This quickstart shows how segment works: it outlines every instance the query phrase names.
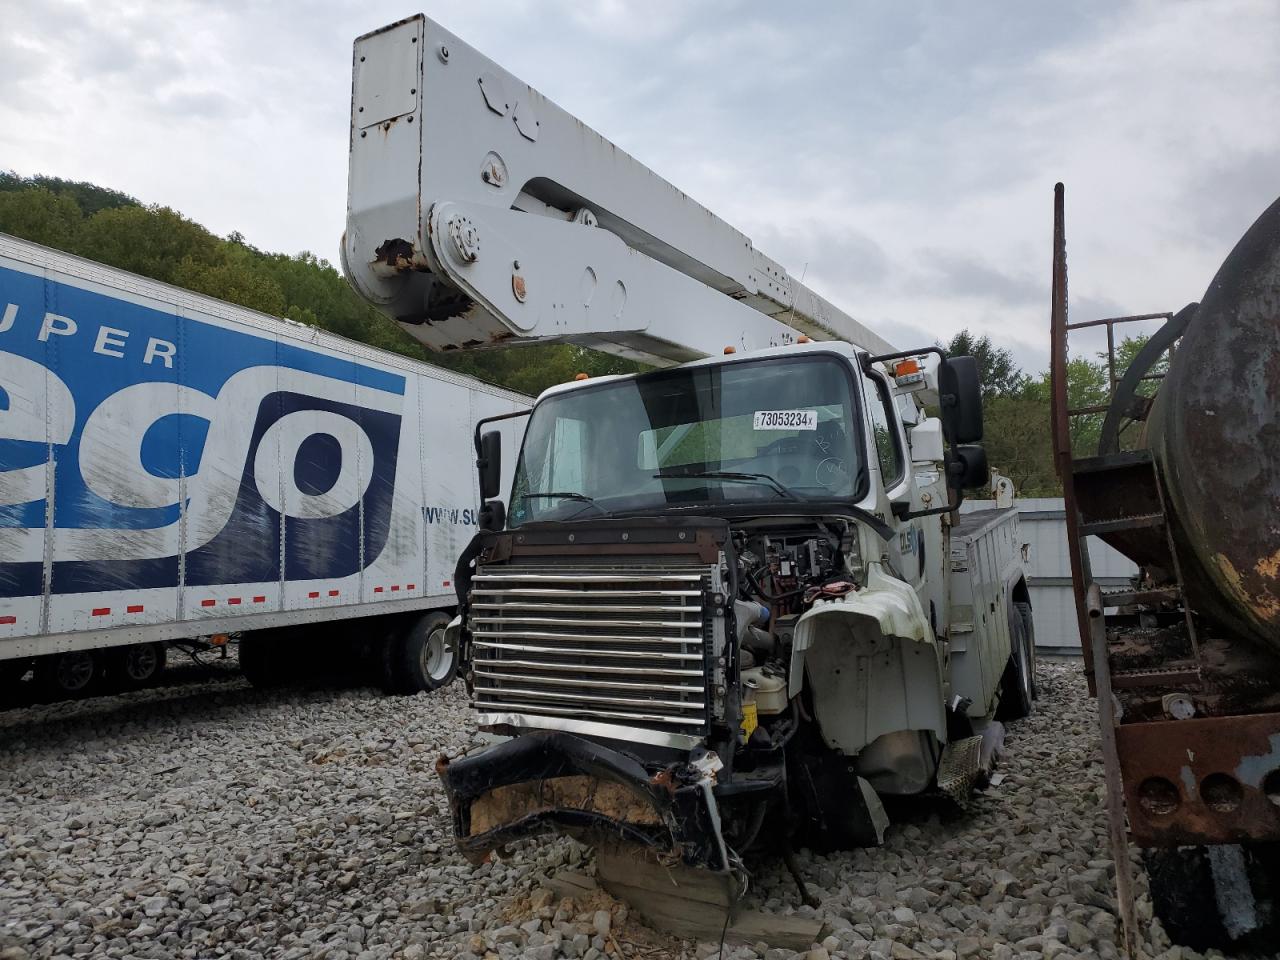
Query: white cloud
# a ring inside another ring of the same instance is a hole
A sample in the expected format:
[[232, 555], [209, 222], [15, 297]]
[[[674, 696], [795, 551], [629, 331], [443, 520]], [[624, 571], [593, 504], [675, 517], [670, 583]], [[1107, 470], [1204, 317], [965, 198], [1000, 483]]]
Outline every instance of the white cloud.
[[[946, 337], [963, 326], [998, 337], [1028, 365], [1042, 364], [1046, 350], [1051, 187], [1067, 181], [1072, 296], [1077, 316], [1114, 310], [1175, 309], [1201, 293], [1232, 241], [1280, 190], [1280, 7], [1271, 0], [1112, 3], [902, 6], [605, 0], [601, 2], [500, 0], [480, 6], [427, 0], [428, 13], [755, 239], [758, 246], [850, 313], [902, 336]], [[0, 167], [92, 181], [175, 207], [221, 234], [238, 229], [259, 247], [333, 255], [344, 218], [350, 53], [353, 38], [396, 18], [333, 0], [305, 7], [182, 0], [105, 4], [0, 0]]]

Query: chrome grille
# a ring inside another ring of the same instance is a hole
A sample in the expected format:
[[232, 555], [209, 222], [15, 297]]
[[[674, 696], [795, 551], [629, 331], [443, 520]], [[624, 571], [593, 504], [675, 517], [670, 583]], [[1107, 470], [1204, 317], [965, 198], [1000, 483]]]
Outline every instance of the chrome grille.
[[469, 616], [475, 689], [474, 707], [482, 712], [579, 719], [695, 736], [707, 733], [709, 697], [706, 666], [712, 645], [710, 597], [712, 567], [673, 566], [614, 569], [487, 566], [474, 576]]

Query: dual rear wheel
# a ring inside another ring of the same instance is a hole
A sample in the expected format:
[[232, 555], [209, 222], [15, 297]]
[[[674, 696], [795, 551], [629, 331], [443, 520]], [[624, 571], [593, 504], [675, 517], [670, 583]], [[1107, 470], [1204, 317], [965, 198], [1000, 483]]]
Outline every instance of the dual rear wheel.
[[280, 631], [261, 631], [243, 636], [238, 649], [242, 673], [254, 686], [269, 687], [314, 682], [376, 682], [389, 694], [408, 695], [438, 689], [451, 683], [457, 673], [460, 653], [445, 637], [450, 615], [440, 610], [407, 616], [347, 621], [311, 627], [298, 627]]
[[1033, 711], [1036, 697], [1034, 629], [1030, 604], [1022, 601], [1013, 603], [1014, 610], [1011, 619], [1011, 648], [1010, 657], [1002, 676], [1000, 698], [996, 718], [1003, 722], [1018, 720], [1029, 716]]

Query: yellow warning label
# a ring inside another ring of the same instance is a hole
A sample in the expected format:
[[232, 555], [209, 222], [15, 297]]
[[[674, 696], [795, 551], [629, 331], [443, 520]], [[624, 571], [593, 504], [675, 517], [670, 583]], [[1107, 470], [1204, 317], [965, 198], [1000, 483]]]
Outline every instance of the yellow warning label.
[[742, 704], [742, 716], [741, 727], [744, 732], [748, 740], [758, 725], [758, 716], [757, 707], [754, 702]]

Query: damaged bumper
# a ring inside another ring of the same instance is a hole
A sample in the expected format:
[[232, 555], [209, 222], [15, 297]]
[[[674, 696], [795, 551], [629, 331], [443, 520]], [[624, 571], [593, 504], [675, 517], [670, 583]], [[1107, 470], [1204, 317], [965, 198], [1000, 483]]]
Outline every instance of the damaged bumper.
[[713, 788], [714, 772], [704, 765], [683, 762], [647, 767], [629, 756], [565, 732], [522, 736], [458, 759], [441, 758], [437, 766], [449, 800], [454, 831], [460, 851], [473, 863], [482, 863], [491, 852], [515, 840], [550, 832], [568, 833], [593, 844], [613, 842], [637, 844], [693, 866], [724, 872], [728, 865]]

